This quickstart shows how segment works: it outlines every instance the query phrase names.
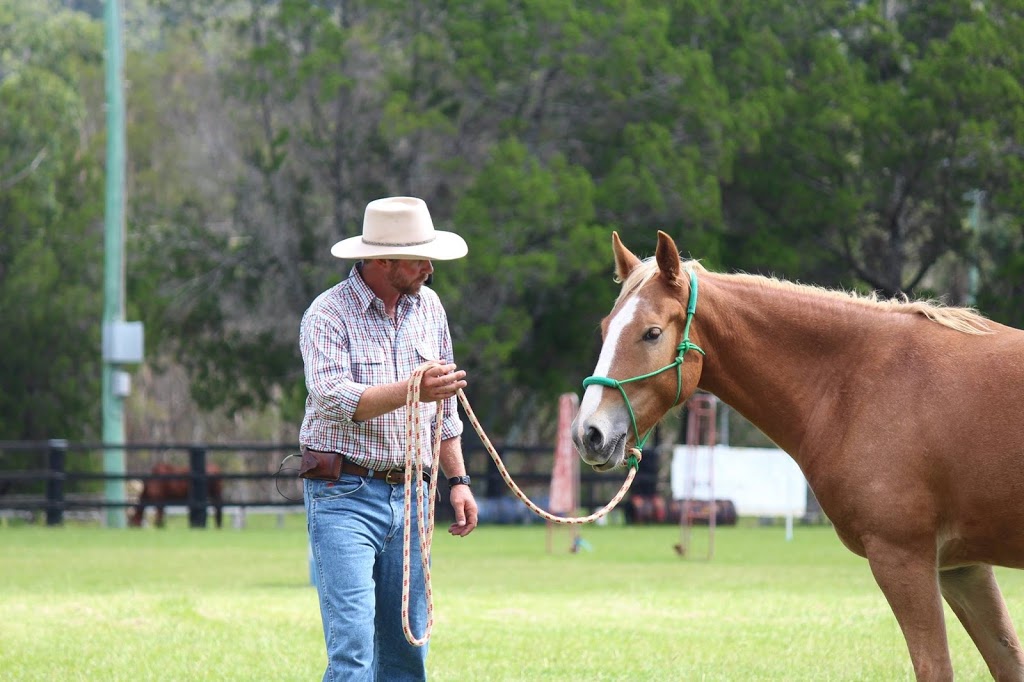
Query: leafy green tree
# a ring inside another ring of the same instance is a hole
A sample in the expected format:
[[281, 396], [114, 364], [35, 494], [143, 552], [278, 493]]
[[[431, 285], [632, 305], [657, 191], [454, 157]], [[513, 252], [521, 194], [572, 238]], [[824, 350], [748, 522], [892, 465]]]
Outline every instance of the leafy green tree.
[[98, 24], [81, 14], [61, 10], [54, 2], [25, 3], [14, 0], [0, 0], [0, 113], [0, 321], [0, 385], [0, 439], [83, 438], [96, 435], [99, 423], [99, 330], [102, 296], [102, 139], [87, 106], [88, 89], [100, 82], [102, 33]]
[[675, 42], [669, 3], [571, 2], [480, 3], [468, 2], [449, 3], [445, 30], [455, 58], [452, 67], [463, 85], [457, 95], [460, 106], [459, 130], [464, 139], [483, 142], [485, 146], [464, 146], [468, 161], [511, 133], [542, 162], [561, 155], [587, 172], [595, 186], [595, 215], [598, 222], [618, 228], [629, 239], [653, 244], [656, 229], [676, 230], [695, 251], [714, 251], [721, 224], [718, 177], [729, 168], [733, 150], [726, 94], [714, 77], [707, 51]]
[[[965, 255], [971, 243], [965, 220], [968, 192], [975, 188], [1016, 186], [1021, 182], [1013, 141], [1020, 138], [1024, 96], [1016, 67], [1020, 59], [1020, 2], [1007, 2], [991, 6], [957, 0], [937, 2], [854, 4], [838, 24], [812, 26], [806, 51], [788, 63], [794, 77], [785, 94], [785, 121], [764, 138], [761, 150], [738, 163], [736, 183], [730, 192], [738, 207], [735, 229], [743, 234], [766, 229], [769, 241], [807, 249], [811, 263], [792, 261], [798, 269], [789, 276], [810, 275], [818, 280], [860, 283], [891, 296], [920, 289], [935, 265], [947, 254]], [[755, 244], [766, 239], [754, 233]]]

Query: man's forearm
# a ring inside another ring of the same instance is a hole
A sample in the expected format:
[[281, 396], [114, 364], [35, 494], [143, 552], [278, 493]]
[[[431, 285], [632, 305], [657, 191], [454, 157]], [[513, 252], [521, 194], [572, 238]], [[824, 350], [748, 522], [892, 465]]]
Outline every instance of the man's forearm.
[[441, 441], [440, 448], [440, 465], [446, 477], [448, 478], [465, 475], [466, 471], [463, 455], [461, 448], [461, 436], [447, 439]]
[[405, 405], [408, 387], [408, 383], [404, 381], [394, 383], [367, 387], [360, 396], [359, 403], [352, 417], [354, 421], [360, 422], [368, 420], [387, 413]]
[[[359, 402], [352, 416], [353, 421], [365, 421], [397, 409], [405, 404], [409, 385], [409, 381], [399, 381], [391, 384], [368, 386], [359, 397]], [[452, 398], [458, 391], [466, 386], [465, 371], [460, 370], [453, 364], [442, 365], [436, 363], [422, 374], [420, 385], [420, 402], [435, 402]]]

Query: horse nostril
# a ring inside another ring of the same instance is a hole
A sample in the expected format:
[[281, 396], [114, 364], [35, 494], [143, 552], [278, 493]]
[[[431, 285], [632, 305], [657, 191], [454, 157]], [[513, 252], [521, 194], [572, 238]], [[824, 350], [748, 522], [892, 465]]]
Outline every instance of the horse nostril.
[[600, 450], [604, 441], [603, 435], [598, 428], [591, 426], [587, 428], [586, 435], [586, 442], [589, 448], [593, 450]]

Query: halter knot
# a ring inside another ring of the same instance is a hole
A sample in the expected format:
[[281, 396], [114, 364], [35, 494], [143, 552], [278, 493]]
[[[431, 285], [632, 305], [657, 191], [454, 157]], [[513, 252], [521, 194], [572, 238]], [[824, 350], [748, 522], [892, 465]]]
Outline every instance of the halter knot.
[[677, 347], [678, 355], [677, 360], [682, 363], [682, 357], [687, 351], [692, 350], [706, 356], [706, 354], [704, 350], [686, 338]]

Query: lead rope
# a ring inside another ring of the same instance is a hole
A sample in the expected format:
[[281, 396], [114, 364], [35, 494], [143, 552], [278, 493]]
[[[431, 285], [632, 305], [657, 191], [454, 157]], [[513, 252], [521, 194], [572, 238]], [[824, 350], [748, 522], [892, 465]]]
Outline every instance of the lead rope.
[[[409, 379], [406, 400], [407, 421], [406, 429], [405, 480], [405, 503], [403, 545], [403, 581], [401, 610], [403, 631], [408, 642], [414, 646], [423, 646], [429, 639], [433, 624], [433, 603], [429, 559], [434, 527], [434, 516], [439, 459], [443, 401], [438, 400], [434, 428], [427, 523], [425, 528], [422, 496], [419, 496], [419, 511], [417, 521], [427, 604], [427, 624], [422, 638], [416, 638], [409, 624], [409, 598], [411, 563], [411, 502], [412, 481], [422, 481], [423, 464], [419, 434], [421, 427], [419, 403], [420, 387], [425, 371], [439, 363], [427, 362], [416, 368]], [[626, 478], [619, 490], [607, 505], [586, 517], [563, 517], [554, 515], [544, 510], [531, 501], [514, 482], [493, 445], [482, 428], [463, 391], [459, 388], [457, 395], [469, 419], [508, 487], [530, 510], [546, 520], [557, 524], [578, 525], [594, 522], [609, 513], [622, 500], [635, 478], [642, 455], [638, 447], [631, 448], [627, 464], [629, 468]]]
[[595, 512], [585, 517], [563, 517], [554, 515], [544, 510], [531, 501], [514, 482], [493, 445], [491, 443], [475, 415], [463, 391], [460, 389], [457, 394], [464, 408], [469, 419], [495, 464], [504, 481], [516, 496], [533, 512], [546, 520], [554, 523], [570, 525], [579, 525], [594, 522], [609, 513], [621, 500], [628, 490], [636, 475], [640, 461], [642, 457], [640, 449], [635, 447], [630, 449], [630, 455], [626, 462], [629, 467], [627, 476], [620, 489], [607, 505]]

